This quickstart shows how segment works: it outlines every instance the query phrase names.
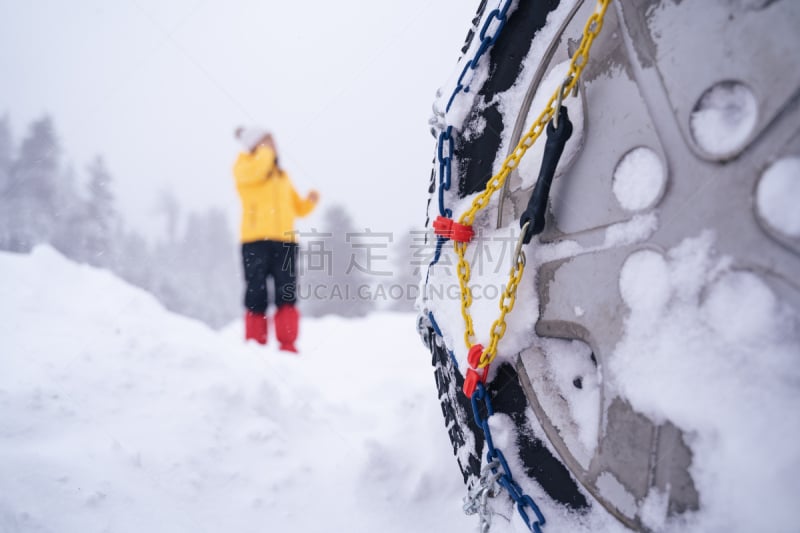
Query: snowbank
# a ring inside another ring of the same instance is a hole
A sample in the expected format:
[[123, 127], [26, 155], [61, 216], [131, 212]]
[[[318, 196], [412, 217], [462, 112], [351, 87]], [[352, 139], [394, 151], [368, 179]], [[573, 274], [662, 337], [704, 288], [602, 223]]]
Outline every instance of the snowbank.
[[38, 248], [29, 256], [0, 253], [0, 337], [2, 341], [0, 399], [0, 532], [198, 532], [461, 531], [473, 529], [475, 522], [461, 513], [462, 484], [441, 418], [427, 352], [420, 343], [409, 315], [376, 315], [359, 321], [330, 318], [301, 323], [300, 358], [280, 353], [274, 348], [241, 343], [241, 323], [217, 333], [198, 322], [167, 312], [153, 297], [120, 281], [107, 272], [71, 263], [49, 248]]

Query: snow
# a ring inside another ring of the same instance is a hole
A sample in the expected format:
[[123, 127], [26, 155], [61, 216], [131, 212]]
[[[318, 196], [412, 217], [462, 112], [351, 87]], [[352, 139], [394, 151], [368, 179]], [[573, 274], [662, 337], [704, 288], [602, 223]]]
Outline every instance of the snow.
[[626, 154], [620, 161], [614, 171], [612, 190], [620, 205], [626, 210], [635, 211], [644, 209], [652, 206], [664, 190], [665, 180], [665, 170], [659, 157], [652, 149], [645, 147], [637, 147]]
[[[693, 453], [691, 473], [700, 494], [702, 510], [690, 519], [693, 523], [684, 529], [692, 531], [796, 531], [795, 501], [800, 489], [800, 419], [794, 415], [800, 408], [800, 322], [795, 311], [780, 301], [772, 288], [752, 272], [734, 268], [726, 257], [718, 257], [713, 253], [714, 234], [705, 231], [663, 254], [653, 251], [637, 251], [625, 261], [620, 279], [620, 290], [630, 311], [625, 323], [625, 334], [608, 363], [609, 385], [655, 421], [670, 420], [684, 430]], [[649, 509], [648, 519], [658, 522]]]
[[722, 82], [713, 86], [702, 96], [690, 118], [690, 125], [693, 137], [701, 149], [713, 156], [727, 156], [743, 146], [755, 127], [758, 115], [756, 98], [748, 87], [738, 82]]
[[[37, 247], [30, 256], [0, 253], [0, 271], [5, 282], [0, 287], [0, 336], [4, 339], [0, 393], [0, 532], [118, 532], [231, 531], [352, 532], [475, 531], [478, 518], [463, 515], [461, 501], [466, 492], [443, 425], [428, 353], [417, 337], [412, 314], [376, 314], [357, 321], [339, 318], [306, 319], [301, 323], [300, 357], [279, 352], [274, 347], [243, 343], [240, 322], [218, 333], [195, 321], [168, 312], [148, 293], [129, 286], [107, 272], [70, 262], [48, 247]], [[625, 529], [600, 507], [580, 517], [548, 501], [542, 489], [522, 475], [517, 480], [542, 508], [550, 531], [621, 533]], [[494, 533], [527, 532], [508, 498], [495, 498]], [[499, 414], [489, 421], [498, 446], [513, 450], [515, 433], [509, 417]], [[525, 471], [515, 453], [505, 454], [514, 473]]]
[[71, 263], [49, 248], [37, 248], [31, 256], [0, 253], [0, 336], [2, 340], [0, 394], [0, 532], [70, 532], [281, 531], [304, 532], [343, 531], [464, 531], [473, 528], [476, 520], [461, 513], [462, 482], [442, 421], [427, 350], [419, 342], [411, 314], [379, 314], [358, 320], [327, 318], [301, 322], [300, 357], [279, 352], [273, 345], [244, 344], [240, 322], [219, 333], [198, 322], [167, 312], [148, 294], [125, 284], [105, 271]]
[[631, 308], [636, 308], [639, 312], [647, 314], [646, 319], [651, 320], [666, 304], [670, 295], [670, 289], [667, 263], [661, 254], [653, 251], [646, 250], [635, 253], [628, 258], [620, 276], [620, 291], [623, 301]]
[[[630, 220], [609, 226], [605, 232], [603, 243], [596, 246], [582, 247], [571, 241], [564, 241], [553, 244], [543, 244], [534, 239], [522, 248], [526, 256], [526, 266], [519, 284], [513, 308], [506, 316], [507, 330], [498, 346], [497, 361], [513, 362], [517, 354], [537, 341], [534, 328], [539, 312], [539, 302], [535, 287], [535, 271], [544, 263], [642, 241], [648, 238], [658, 228], [658, 217], [653, 213], [635, 215]], [[487, 228], [489, 220], [495, 220], [497, 210], [494, 203], [481, 212], [474, 225], [477, 231], [465, 254], [470, 267], [470, 287], [474, 298], [469, 310], [475, 333], [474, 342], [488, 346], [491, 327], [500, 314], [500, 297], [508, 284], [511, 259], [519, 234], [519, 229], [513, 226], [493, 230]], [[452, 243], [448, 242], [443, 246], [440, 262], [431, 269], [426, 294], [425, 309], [432, 311], [442, 331], [446, 347], [452, 351], [462, 371], [468, 367], [467, 358], [468, 350], [464, 341], [465, 323], [461, 312], [460, 289], [455, 273], [458, 262]], [[455, 204], [455, 209], [466, 209], [475, 195], [466, 197]], [[493, 367], [487, 379], [491, 380], [494, 375]]]
[[800, 196], [800, 157], [785, 157], [770, 165], [763, 174], [757, 188], [756, 203], [758, 212], [772, 228], [790, 237], [800, 237], [800, 212], [797, 208], [797, 200]]
[[[592, 349], [582, 341], [543, 338], [538, 341], [538, 349], [542, 356], [532, 351], [524, 352], [523, 357], [528, 375], [532, 377], [534, 390], [547, 392], [538, 396], [543, 408], [555, 423], [576, 459], [588, 470], [590, 461], [596, 450], [599, 436], [601, 406], [600, 374], [591, 359]], [[577, 379], [580, 387], [575, 384]]]
[[[608, 533], [623, 533], [630, 532], [598, 504], [582, 515], [568, 511], [565, 507], [554, 505], [547, 497], [543, 490], [524, 475], [518, 475], [513, 478], [521, 487], [524, 493], [532, 497], [545, 517], [546, 523], [542, 529], [544, 533], [550, 532], [591, 533], [599, 532]], [[504, 498], [489, 499], [489, 505], [494, 512], [490, 532], [495, 533], [529, 533], [529, 529], [524, 525], [510, 499]], [[497, 412], [488, 420], [496, 448], [503, 450], [513, 450], [516, 446], [516, 429], [513, 421], [507, 414]], [[511, 473], [527, 471], [516, 453], [504, 453]], [[539, 435], [544, 434], [536, 421], [535, 415], [529, 410], [528, 416], [532, 421], [532, 426]], [[556, 451], [545, 440], [545, 444], [553, 455], [557, 455]], [[476, 519], [469, 532], [478, 531]]]
[[610, 225], [606, 228], [605, 232], [603, 248], [608, 248], [616, 246], [622, 246], [644, 241], [652, 235], [658, 228], [658, 218], [656, 214], [652, 213], [641, 214], [633, 216], [630, 220]]
[[663, 530], [666, 524], [666, 518], [668, 510], [669, 499], [668, 494], [662, 492], [656, 489], [654, 489], [649, 492], [642, 505], [641, 510], [641, 519], [643, 524], [654, 531], [658, 531]]
[[[715, 255], [713, 233], [705, 231], [664, 252], [648, 249], [636, 251], [625, 262], [619, 279], [619, 290], [626, 307], [623, 336], [599, 374], [589, 362], [587, 347], [576, 342], [537, 338], [532, 328], [538, 316], [538, 297], [534, 289], [536, 268], [542, 263], [646, 240], [659, 225], [656, 213], [646, 213], [607, 228], [604, 243], [588, 248], [569, 241], [526, 247], [528, 262], [513, 311], [507, 315], [509, 326], [499, 346], [498, 361], [513, 361], [518, 350], [525, 350], [523, 359], [536, 389], [549, 391], [539, 398], [559, 429], [568, 421], [574, 429], [561, 432], [580, 462], [590, 457], [597, 444], [601, 379], [607, 396], [619, 395], [656, 423], [669, 421], [681, 428], [693, 455], [691, 474], [701, 499], [701, 511], [668, 520], [664, 495], [654, 490], [643, 501], [642, 519], [658, 531], [732, 531], [765, 530], [784, 532], [796, 530], [792, 504], [800, 490], [800, 419], [790, 415], [800, 410], [800, 317], [778, 297], [779, 293], [755, 273], [735, 267], [731, 258]], [[468, 248], [473, 287], [502, 286], [507, 278], [508, 252], [502, 248], [515, 238], [512, 229], [488, 230], [480, 224], [475, 246]], [[457, 296], [429, 301], [448, 345], [464, 369], [467, 355], [463, 338], [464, 324]], [[471, 308], [478, 342], [486, 342], [492, 320], [498, 316], [497, 299], [475, 298]], [[436, 267], [430, 283], [455, 283], [454, 268]], [[594, 530], [608, 530], [613, 524], [593, 513]], [[540, 501], [538, 487], [523, 478], [522, 487]], [[613, 478], [603, 478], [603, 490], [623, 490]], [[451, 246], [444, 246], [445, 265], [456, 263]], [[578, 390], [571, 381], [581, 375], [583, 388]], [[498, 432], [511, 432], [497, 420]], [[474, 257], [483, 248], [483, 263]], [[535, 352], [547, 355], [535, 360]], [[571, 524], [572, 531], [585, 526]]]
[[[218, 334], [200, 323], [165, 311], [149, 294], [126, 285], [107, 272], [71, 263], [45, 246], [29, 256], [0, 253], [0, 336], [3, 340], [0, 403], [0, 531], [85, 532], [166, 531], [471, 531], [477, 519], [461, 514], [461, 499], [465, 492], [442, 423], [427, 352], [417, 339], [412, 315], [379, 314], [358, 320], [331, 318], [303, 321], [299, 357], [241, 341], [240, 322]], [[800, 409], [800, 330], [798, 318], [763, 280], [714, 254], [714, 235], [706, 232], [662, 254], [651, 250], [633, 253], [623, 267], [619, 288], [629, 310], [624, 335], [601, 376], [588, 369], [587, 347], [577, 342], [537, 339], [514, 323], [503, 342], [533, 345], [561, 359], [547, 371], [579, 427], [577, 437], [586, 448], [596, 444], [600, 379], [656, 421], [668, 419], [684, 429], [694, 455], [692, 474], [701, 496], [702, 510], [678, 521], [666, 521], [663, 494], [647, 495], [642, 519], [660, 531], [795, 531], [794, 500], [800, 489], [800, 420], [790, 414]], [[542, 508], [550, 531], [624, 531], [599, 505], [580, 518], [549, 502], [539, 486], [522, 474], [517, 480]], [[499, 498], [492, 532], [525, 531], [507, 499]], [[501, 414], [489, 421], [498, 447], [513, 450], [513, 423]], [[497, 255], [514, 235], [497, 233], [486, 244], [505, 268], [510, 264]], [[537, 306], [530, 279], [521, 285], [520, 307]], [[576, 253], [576, 247], [548, 245], [549, 254]], [[516, 455], [505, 453], [513, 472], [525, 472]], [[514, 311], [508, 320], [535, 321]], [[495, 276], [492, 263], [485, 265], [487, 282]], [[614, 478], [604, 478], [604, 488], [615, 491]], [[576, 375], [584, 376], [580, 390], [571, 384]], [[541, 256], [530, 251], [529, 260], [535, 265]]]

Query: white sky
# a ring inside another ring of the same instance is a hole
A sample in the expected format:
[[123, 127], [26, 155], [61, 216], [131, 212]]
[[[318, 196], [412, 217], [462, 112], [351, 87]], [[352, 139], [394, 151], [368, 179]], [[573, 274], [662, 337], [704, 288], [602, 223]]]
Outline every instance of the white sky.
[[[434, 144], [427, 123], [436, 89], [449, 79], [478, 0], [410, 0], [387, 2], [356, 0], [291, 2], [263, 0], [94, 0], [0, 0], [0, 115], [8, 111], [17, 141], [23, 137], [30, 121], [47, 112], [53, 116], [68, 161], [81, 173], [94, 154], [103, 153], [114, 177], [116, 198], [128, 224], [154, 237], [164, 230], [153, 208], [160, 190], [172, 189], [186, 212], [216, 205], [229, 212], [231, 224], [238, 229], [239, 207], [229, 170], [239, 148], [231, 134], [237, 125], [256, 125], [273, 130], [283, 163], [301, 194], [313, 187], [321, 191], [323, 206], [344, 203], [359, 226], [382, 232], [422, 226]], [[322, 209], [298, 227], [308, 229], [319, 224]]]

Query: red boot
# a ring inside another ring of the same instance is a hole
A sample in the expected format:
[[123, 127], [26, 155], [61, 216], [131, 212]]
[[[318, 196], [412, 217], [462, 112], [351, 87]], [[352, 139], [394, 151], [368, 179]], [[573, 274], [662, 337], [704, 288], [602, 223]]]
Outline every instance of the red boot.
[[280, 344], [280, 350], [298, 353], [294, 343], [298, 335], [299, 313], [293, 305], [289, 304], [283, 304], [277, 311], [274, 318], [276, 337]]
[[248, 310], [245, 317], [245, 340], [253, 339], [260, 344], [266, 344], [267, 340], [267, 320], [265, 315]]

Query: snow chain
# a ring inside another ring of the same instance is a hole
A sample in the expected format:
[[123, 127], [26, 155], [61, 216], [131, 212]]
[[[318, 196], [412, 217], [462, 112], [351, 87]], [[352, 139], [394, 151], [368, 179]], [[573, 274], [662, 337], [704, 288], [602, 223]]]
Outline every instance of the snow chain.
[[[586, 22], [580, 46], [572, 58], [566, 79], [551, 97], [543, 111], [509, 156], [504, 161], [499, 172], [489, 180], [483, 192], [476, 196], [470, 208], [455, 222], [452, 217], [452, 211], [444, 205], [444, 191], [451, 187], [451, 165], [453, 154], [453, 127], [447, 123], [446, 114], [459, 92], [469, 92], [469, 84], [480, 59], [496, 41], [506, 21], [511, 0], [507, 0], [488, 15], [480, 32], [481, 44], [472, 59], [465, 64], [456, 86], [448, 101], [442, 120], [437, 149], [439, 168], [438, 200], [439, 216], [433, 224], [437, 237], [436, 252], [428, 270], [439, 261], [442, 246], [446, 240], [452, 240], [458, 259], [457, 271], [460, 289], [461, 310], [465, 325], [465, 342], [469, 351], [468, 360], [470, 366], [465, 374], [464, 392], [471, 399], [475, 421], [483, 431], [487, 448], [487, 464], [483, 467], [478, 483], [469, 489], [463, 507], [466, 514], [479, 514], [481, 533], [489, 533], [493, 513], [488, 504], [488, 499], [497, 496], [504, 488], [516, 506], [528, 530], [539, 533], [546, 520], [532, 498], [526, 494], [514, 479], [502, 452], [494, 446], [488, 420], [494, 414], [488, 391], [482, 386], [488, 374], [489, 366], [497, 355], [497, 345], [504, 335], [507, 327], [505, 317], [514, 307], [518, 286], [524, 273], [525, 259], [522, 245], [530, 240], [533, 220], [525, 220], [514, 254], [508, 282], [499, 303], [500, 315], [491, 326], [489, 346], [484, 350], [482, 346], [473, 342], [475, 337], [473, 321], [469, 311], [472, 303], [472, 295], [469, 286], [471, 275], [470, 266], [465, 257], [467, 246], [473, 235], [472, 225], [478, 212], [487, 206], [495, 192], [503, 187], [506, 179], [552, 120], [557, 129], [562, 99], [577, 87], [580, 76], [588, 61], [592, 44], [602, 29], [603, 19], [611, 0], [598, 0], [596, 9]], [[479, 401], [483, 403], [486, 416], [482, 416]], [[436, 323], [430, 313], [431, 324]], [[482, 376], [475, 371], [482, 368]]]
[[[522, 137], [514, 150], [504, 161], [499, 172], [489, 180], [484, 191], [474, 198], [471, 207], [459, 218], [459, 223], [471, 227], [478, 212], [488, 205], [493, 194], [502, 187], [508, 175], [518, 166], [521, 159], [538, 138], [556, 114], [563, 96], [568, 94], [576, 87], [582, 72], [588, 62], [591, 46], [602, 29], [604, 16], [611, 0], [598, 0], [596, 9], [586, 22], [580, 46], [571, 60], [566, 80], [553, 94], [544, 109], [526, 134]], [[500, 302], [500, 315], [491, 326], [489, 343], [485, 350], [481, 349], [481, 353], [476, 365], [470, 364], [475, 368], [486, 369], [497, 355], [497, 346], [506, 331], [505, 317], [513, 308], [516, 298], [516, 290], [523, 274], [525, 265], [524, 254], [520, 252], [514, 258], [507, 287]], [[458, 257], [457, 271], [461, 295], [461, 310], [465, 325], [464, 339], [468, 350], [479, 345], [473, 343], [475, 337], [473, 321], [469, 310], [472, 303], [472, 297], [469, 285], [471, 275], [470, 266], [465, 256], [468, 242], [453, 241], [454, 249]], [[523, 237], [527, 230], [523, 230]]]

